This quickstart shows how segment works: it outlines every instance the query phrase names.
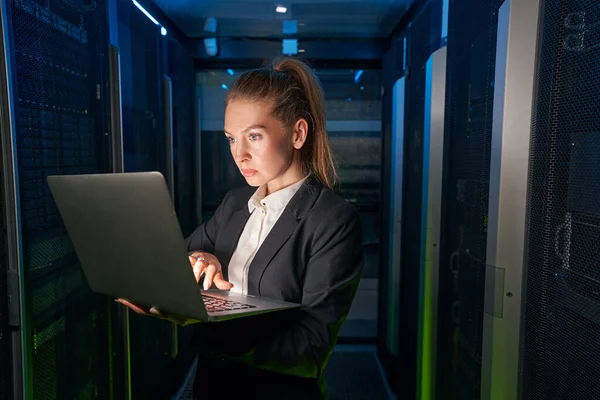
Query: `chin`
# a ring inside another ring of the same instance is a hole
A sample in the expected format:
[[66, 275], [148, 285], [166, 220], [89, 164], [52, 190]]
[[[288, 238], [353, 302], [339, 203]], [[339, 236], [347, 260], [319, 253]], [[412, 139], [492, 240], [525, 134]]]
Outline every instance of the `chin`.
[[260, 176], [254, 175], [256, 176], [249, 177], [245, 177], [247, 184], [253, 187], [259, 187], [266, 183]]

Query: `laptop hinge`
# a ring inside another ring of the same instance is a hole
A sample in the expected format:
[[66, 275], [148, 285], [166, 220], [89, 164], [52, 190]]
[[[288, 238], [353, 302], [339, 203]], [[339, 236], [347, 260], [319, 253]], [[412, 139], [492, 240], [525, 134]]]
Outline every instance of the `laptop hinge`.
[[8, 314], [8, 327], [20, 327], [21, 325], [20, 317], [19, 284], [19, 276], [16, 270], [7, 270], [7, 292]]

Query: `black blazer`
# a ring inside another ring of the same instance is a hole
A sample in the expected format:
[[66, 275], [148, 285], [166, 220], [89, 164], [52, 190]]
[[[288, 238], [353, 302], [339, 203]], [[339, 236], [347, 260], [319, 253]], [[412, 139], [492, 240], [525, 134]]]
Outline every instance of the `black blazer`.
[[[348, 313], [360, 279], [363, 261], [361, 224], [356, 209], [313, 177], [309, 177], [290, 201], [282, 214], [262, 244], [249, 267], [248, 278], [248, 293], [302, 304], [300, 309], [210, 324], [196, 324], [193, 345], [200, 354], [218, 356], [223, 359], [231, 358], [255, 367], [306, 378], [319, 378], [337, 340], [340, 328]], [[196, 229], [186, 241], [188, 252], [200, 250], [214, 254], [220, 261], [226, 279], [228, 265], [249, 216], [248, 201], [256, 189], [251, 187], [245, 187], [228, 193], [210, 220]]]

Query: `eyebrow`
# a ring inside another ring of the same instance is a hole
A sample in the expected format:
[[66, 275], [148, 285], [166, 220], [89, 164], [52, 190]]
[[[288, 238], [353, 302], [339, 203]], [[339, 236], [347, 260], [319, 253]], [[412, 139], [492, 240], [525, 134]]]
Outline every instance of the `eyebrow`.
[[[247, 132], [254, 129], [260, 129], [265, 130], [266, 128], [266, 126], [258, 124], [257, 124], [249, 126], [245, 129], [244, 129], [243, 133]], [[224, 130], [224, 133], [231, 135], [230, 133]]]

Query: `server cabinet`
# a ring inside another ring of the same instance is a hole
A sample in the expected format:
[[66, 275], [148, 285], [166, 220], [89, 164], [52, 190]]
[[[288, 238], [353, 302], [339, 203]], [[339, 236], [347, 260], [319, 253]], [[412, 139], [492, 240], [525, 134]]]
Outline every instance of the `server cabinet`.
[[46, 182], [47, 176], [61, 174], [102, 173], [111, 171], [108, 98], [106, 2], [102, 1], [61, 1], [3, 0], [2, 5], [4, 26], [3, 33], [8, 55], [8, 80], [11, 86], [9, 101], [12, 119], [11, 132], [17, 189], [16, 222], [20, 240], [15, 245], [20, 256], [21, 319], [23, 367], [22, 372], [24, 389], [23, 398], [113, 398], [115, 389], [114, 368], [120, 357], [118, 346], [113, 339], [115, 324], [114, 307], [106, 297], [93, 294], [87, 284]]
[[433, 53], [441, 47], [441, 35], [442, 1], [428, 1], [420, 10], [406, 31], [406, 59], [405, 102], [403, 168], [403, 213], [401, 233], [401, 267], [399, 291], [398, 352], [398, 375], [399, 397], [414, 398], [420, 393], [420, 329], [423, 315], [422, 302], [424, 279], [422, 261], [424, 250], [421, 233], [425, 223], [422, 218], [423, 210], [428, 207], [423, 202], [423, 190], [428, 190], [423, 181], [427, 161], [424, 157], [426, 120], [427, 63]]
[[447, 68], [444, 152], [444, 171], [442, 201], [440, 263], [438, 282], [438, 308], [436, 350], [436, 398], [452, 400], [480, 399], [481, 380], [485, 283], [490, 160], [494, 97], [494, 82], [498, 9], [504, 0], [450, 0], [447, 45]]
[[560, 1], [541, 1], [540, 34], [536, 65], [529, 184], [525, 264], [522, 379], [522, 399], [552, 398], [557, 399], [600, 398], [600, 360], [598, 356], [600, 328], [600, 209], [599, 205], [600, 183], [600, 116], [599, 112], [600, 72], [597, 60], [600, 53], [600, 3], [588, 0], [564, 0]]
[[506, 0], [499, 9], [496, 39], [493, 122], [491, 144], [486, 260], [482, 354], [481, 397], [485, 399], [518, 398], [518, 384], [520, 376], [519, 362], [521, 353], [520, 345], [522, 284], [523, 280], [523, 258], [525, 245], [525, 221], [531, 124], [533, 81], [537, 40], [539, 1]]

